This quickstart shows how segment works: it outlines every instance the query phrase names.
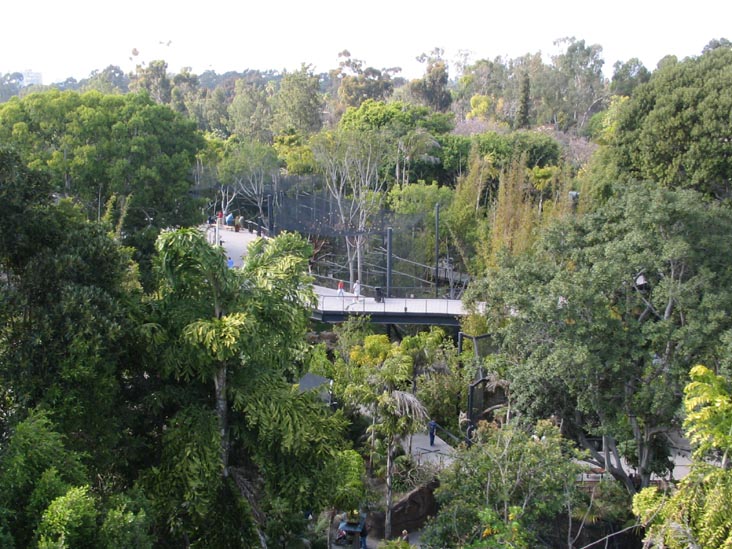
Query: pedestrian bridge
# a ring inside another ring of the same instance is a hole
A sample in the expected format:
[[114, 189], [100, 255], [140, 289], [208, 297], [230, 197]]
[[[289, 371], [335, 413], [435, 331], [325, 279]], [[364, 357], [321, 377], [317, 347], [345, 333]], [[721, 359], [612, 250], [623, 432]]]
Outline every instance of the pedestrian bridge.
[[382, 297], [378, 302], [374, 297], [356, 296], [346, 292], [343, 296], [339, 296], [336, 289], [315, 285], [314, 289], [317, 296], [317, 303], [312, 315], [314, 319], [330, 323], [339, 323], [354, 315], [368, 315], [372, 322], [384, 324], [414, 324], [459, 327], [461, 318], [469, 313], [460, 300], [448, 299], [436, 299]]
[[[459, 327], [461, 318], [469, 313], [460, 300], [453, 299], [403, 298], [385, 297], [379, 301], [372, 297], [360, 295], [358, 299], [351, 293], [345, 292], [343, 297], [338, 295], [337, 289], [319, 285], [314, 285], [317, 301], [311, 318], [328, 323], [339, 323], [344, 321], [350, 316], [357, 315], [370, 316], [371, 322], [383, 324], [408, 324]], [[240, 267], [248, 245], [257, 238], [257, 234], [247, 231], [236, 232], [228, 228], [217, 228], [209, 226], [204, 229], [212, 243], [218, 242], [232, 259], [235, 267]], [[333, 280], [334, 287], [337, 281]]]

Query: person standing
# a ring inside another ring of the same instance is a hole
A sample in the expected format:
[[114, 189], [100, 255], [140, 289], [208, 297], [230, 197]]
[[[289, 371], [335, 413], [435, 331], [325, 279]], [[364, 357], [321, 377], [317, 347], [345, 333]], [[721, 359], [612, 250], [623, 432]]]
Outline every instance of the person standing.
[[433, 419], [431, 419], [428, 424], [428, 429], [430, 444], [430, 446], [434, 446], [434, 442], [436, 431], [436, 430], [438, 426], [437, 422]]
[[354, 301], [358, 301], [360, 297], [360, 290], [361, 288], [359, 280], [357, 279], [353, 286], [352, 290], [354, 295]]
[[401, 532], [400, 541], [409, 542], [409, 535], [407, 530], [405, 529]]
[[338, 291], [337, 295], [340, 297], [344, 297], [344, 284], [342, 280], [339, 280], [337, 285]]

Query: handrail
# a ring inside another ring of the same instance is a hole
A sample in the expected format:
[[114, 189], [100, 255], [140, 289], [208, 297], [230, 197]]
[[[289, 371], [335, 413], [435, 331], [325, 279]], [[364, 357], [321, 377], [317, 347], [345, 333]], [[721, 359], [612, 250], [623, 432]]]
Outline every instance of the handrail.
[[468, 314], [461, 301], [437, 298], [389, 298], [383, 297], [378, 303], [374, 298], [360, 296], [356, 298], [352, 293], [343, 296], [331, 295], [318, 295], [318, 309], [322, 311], [338, 312], [383, 313], [444, 314], [461, 316]]

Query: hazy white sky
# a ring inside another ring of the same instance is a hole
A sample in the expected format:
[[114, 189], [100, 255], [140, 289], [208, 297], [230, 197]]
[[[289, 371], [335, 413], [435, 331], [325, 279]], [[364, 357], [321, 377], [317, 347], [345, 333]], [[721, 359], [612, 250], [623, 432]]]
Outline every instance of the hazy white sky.
[[115, 2], [80, 0], [9, 0], [2, 7], [3, 24], [0, 33], [0, 74], [28, 70], [42, 73], [46, 85], [71, 77], [83, 79], [94, 70], [117, 64], [128, 73], [139, 63], [164, 58], [173, 73], [188, 65], [197, 75], [210, 68], [218, 73], [251, 69], [295, 70], [304, 62], [313, 65], [317, 73], [338, 67], [338, 53], [346, 48], [357, 59], [377, 68], [400, 66], [404, 77], [416, 78], [424, 71], [414, 58], [440, 46], [449, 62], [457, 59], [461, 51], [469, 51], [471, 60], [540, 52], [548, 57], [565, 49], [554, 46], [555, 39], [572, 36], [603, 47], [606, 76], [611, 76], [613, 62], [637, 57], [651, 70], [664, 55], [673, 54], [681, 58], [698, 54], [712, 38], [732, 38], [732, 3], [728, 0], [697, 0], [693, 2], [645, 0], [616, 0], [598, 3], [581, 0], [362, 0], [358, 2], [327, 0], [268, 0], [246, 1], [208, 0], [204, 2], [159, 0], [126, 0]]

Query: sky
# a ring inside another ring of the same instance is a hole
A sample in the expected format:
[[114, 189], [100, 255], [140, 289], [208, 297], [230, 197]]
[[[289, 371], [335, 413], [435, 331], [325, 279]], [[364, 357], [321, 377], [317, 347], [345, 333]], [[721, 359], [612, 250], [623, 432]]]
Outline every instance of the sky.
[[692, 2], [645, 0], [614, 0], [610, 2], [588, 2], [584, 0], [365, 0], [354, 2], [326, 0], [264, 0], [252, 1], [211, 0], [192, 2], [161, 0], [123, 0], [115, 3], [96, 0], [35, 1], [11, 0], [2, 7], [4, 23], [0, 35], [0, 74], [30, 70], [42, 74], [44, 84], [88, 77], [92, 71], [115, 65], [130, 73], [136, 65], [163, 58], [172, 73], [189, 66], [196, 75], [210, 69], [220, 73], [250, 69], [295, 71], [305, 62], [319, 73], [338, 67], [340, 51], [348, 50], [353, 58], [379, 69], [400, 66], [403, 78], [419, 78], [425, 69], [415, 58], [440, 47], [455, 76], [455, 62], [466, 56], [468, 61], [497, 57], [512, 58], [540, 51], [547, 59], [567, 49], [553, 44], [566, 36], [602, 46], [605, 76], [611, 77], [613, 63], [637, 57], [651, 71], [666, 54], [681, 58], [697, 55], [712, 38], [732, 38], [732, 1], [700, 0]]

